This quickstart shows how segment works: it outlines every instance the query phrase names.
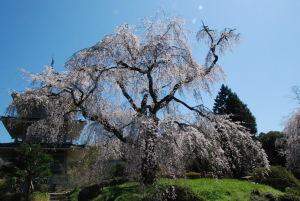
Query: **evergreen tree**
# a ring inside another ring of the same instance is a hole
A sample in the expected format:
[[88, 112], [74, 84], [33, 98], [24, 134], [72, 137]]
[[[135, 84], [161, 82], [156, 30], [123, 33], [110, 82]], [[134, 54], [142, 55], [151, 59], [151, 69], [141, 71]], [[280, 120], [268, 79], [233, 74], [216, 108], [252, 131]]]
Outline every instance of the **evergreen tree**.
[[270, 165], [275, 166], [275, 165], [279, 165], [284, 167], [286, 162], [285, 156], [281, 153], [284, 147], [281, 143], [278, 143], [278, 141], [284, 140], [284, 135], [282, 132], [276, 131], [270, 131], [267, 133], [260, 133], [260, 134], [257, 139], [261, 142], [263, 148], [268, 156], [268, 158]]
[[231, 120], [235, 122], [239, 122], [245, 127], [249, 129], [250, 133], [255, 134], [256, 134], [257, 130], [256, 126], [256, 122], [255, 118], [250, 111], [247, 106], [247, 105], [242, 102], [237, 95], [237, 94], [232, 92], [231, 89], [224, 85], [222, 85], [220, 90], [215, 100], [213, 111], [216, 114], [230, 114], [231, 116]]
[[16, 157], [10, 158], [7, 164], [2, 166], [0, 170], [1, 175], [12, 185], [14, 191], [19, 191], [25, 193], [29, 196], [40, 184], [48, 182], [46, 181], [51, 175], [51, 166], [53, 159], [50, 155], [45, 153], [42, 149], [40, 145], [36, 144], [32, 144], [22, 143], [16, 150], [17, 154]]

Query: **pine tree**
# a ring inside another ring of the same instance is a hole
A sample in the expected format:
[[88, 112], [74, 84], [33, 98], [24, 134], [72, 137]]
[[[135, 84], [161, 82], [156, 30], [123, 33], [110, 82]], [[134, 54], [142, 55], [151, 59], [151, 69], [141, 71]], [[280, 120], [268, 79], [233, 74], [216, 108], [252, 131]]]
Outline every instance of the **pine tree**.
[[257, 130], [256, 126], [256, 122], [255, 118], [250, 111], [247, 106], [247, 105], [242, 102], [237, 95], [237, 94], [232, 92], [231, 89], [224, 85], [222, 85], [220, 90], [215, 100], [213, 111], [216, 114], [230, 114], [231, 116], [231, 120], [235, 122], [239, 122], [245, 127], [249, 129], [249, 130], [252, 134], [256, 134]]
[[39, 185], [46, 182], [51, 175], [51, 167], [53, 159], [50, 155], [45, 153], [40, 145], [36, 144], [31, 144], [23, 143], [16, 149], [17, 157], [9, 158], [8, 163], [4, 165], [0, 168], [0, 172], [2, 176], [6, 179], [13, 189], [14, 191], [18, 190], [25, 193], [29, 196]]

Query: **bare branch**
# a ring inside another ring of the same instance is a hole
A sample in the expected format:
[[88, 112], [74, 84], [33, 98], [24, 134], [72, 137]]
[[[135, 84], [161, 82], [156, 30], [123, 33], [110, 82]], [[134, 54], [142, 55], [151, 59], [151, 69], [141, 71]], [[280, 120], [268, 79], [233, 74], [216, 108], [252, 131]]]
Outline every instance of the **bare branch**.
[[136, 105], [134, 101], [131, 97], [127, 92], [125, 88], [124, 84], [119, 81], [117, 81], [117, 83], [121, 90], [124, 96], [128, 101], [134, 110], [138, 112], [139, 110], [139, 109]]

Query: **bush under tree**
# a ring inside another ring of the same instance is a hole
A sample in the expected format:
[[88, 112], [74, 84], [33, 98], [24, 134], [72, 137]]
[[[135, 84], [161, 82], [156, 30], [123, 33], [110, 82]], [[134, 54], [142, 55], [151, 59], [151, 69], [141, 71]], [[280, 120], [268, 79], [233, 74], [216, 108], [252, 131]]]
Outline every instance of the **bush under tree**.
[[300, 189], [300, 182], [296, 179], [294, 175], [286, 169], [280, 166], [271, 166], [268, 168], [263, 168], [265, 167], [255, 169], [253, 173], [254, 180], [259, 183], [269, 185], [275, 188], [283, 191], [288, 187], [293, 188]]

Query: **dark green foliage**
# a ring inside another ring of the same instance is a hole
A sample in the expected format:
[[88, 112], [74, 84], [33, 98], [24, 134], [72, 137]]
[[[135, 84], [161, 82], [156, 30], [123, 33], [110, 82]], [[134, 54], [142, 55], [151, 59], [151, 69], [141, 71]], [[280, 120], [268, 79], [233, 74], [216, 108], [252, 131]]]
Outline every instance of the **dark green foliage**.
[[295, 178], [293, 174], [286, 169], [280, 166], [270, 166], [270, 170], [268, 172], [268, 169], [264, 167], [255, 169], [253, 173], [254, 180], [259, 183], [269, 185], [280, 190], [284, 191], [286, 187], [300, 188], [300, 182]]
[[10, 159], [8, 164], [1, 167], [1, 172], [6, 180], [6, 184], [10, 187], [8, 187], [11, 192], [21, 192], [29, 194], [33, 192], [40, 184], [47, 183], [47, 180], [51, 174], [52, 157], [44, 152], [40, 146], [35, 144], [28, 144], [24, 143], [19, 146], [16, 150], [16, 157]]
[[300, 188], [287, 187], [285, 190], [286, 193], [292, 195], [300, 196]]
[[111, 170], [111, 175], [114, 177], [121, 177], [126, 176], [125, 169], [126, 168], [125, 163], [118, 163], [114, 165]]
[[253, 195], [252, 193], [250, 200], [248, 201], [300, 201], [300, 197], [296, 195], [292, 194], [288, 194], [277, 196], [270, 193], [263, 193], [265, 194], [261, 194]]
[[300, 188], [294, 188], [288, 187], [284, 190], [286, 191], [286, 195], [280, 196], [281, 197], [277, 200], [282, 201], [300, 201]]
[[290, 194], [286, 195], [283, 195], [278, 198], [278, 201], [300, 201], [300, 197], [295, 195], [291, 195]]
[[[210, 172], [212, 171], [209, 161], [206, 159], [200, 157], [197, 157], [195, 158], [188, 159], [187, 163], [186, 161], [186, 170], [192, 172], [199, 172], [203, 173]], [[195, 150], [195, 155], [198, 155], [200, 154], [197, 154], [197, 150]]]
[[79, 193], [78, 197], [78, 201], [88, 201], [92, 199], [93, 198], [97, 197], [100, 192], [101, 192], [102, 188], [103, 187], [99, 184], [93, 184], [95, 185], [88, 186], [83, 188]]
[[104, 187], [117, 185], [122, 184], [129, 181], [128, 180], [126, 177], [117, 177], [104, 181], [100, 184], [95, 184], [88, 186], [84, 187], [79, 193], [78, 197], [78, 201], [87, 201], [92, 199], [98, 196], [101, 191], [102, 191]]
[[271, 131], [267, 133], [260, 133], [260, 134], [257, 139], [261, 142], [262, 146], [266, 153], [267, 154], [270, 165], [276, 165], [285, 166], [286, 161], [284, 155], [280, 153], [280, 151], [281, 147], [276, 146], [276, 140], [282, 139], [283, 135], [281, 132], [277, 131]]
[[213, 111], [216, 114], [231, 114], [232, 116], [230, 117], [232, 121], [236, 122], [240, 122], [242, 123], [240, 124], [249, 129], [250, 133], [255, 134], [257, 133], [256, 122], [255, 118], [250, 111], [247, 106], [247, 105], [242, 102], [237, 95], [237, 94], [232, 92], [227, 86], [223, 85], [222, 85], [220, 90], [215, 100]]
[[3, 201], [26, 201], [26, 195], [23, 193], [6, 193], [4, 194], [0, 194], [0, 200]]

